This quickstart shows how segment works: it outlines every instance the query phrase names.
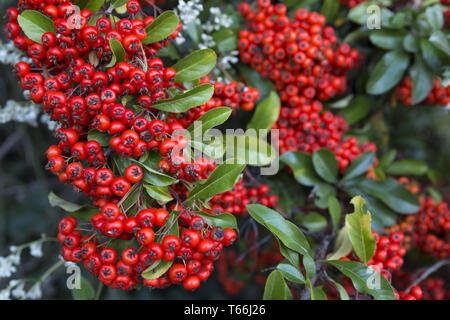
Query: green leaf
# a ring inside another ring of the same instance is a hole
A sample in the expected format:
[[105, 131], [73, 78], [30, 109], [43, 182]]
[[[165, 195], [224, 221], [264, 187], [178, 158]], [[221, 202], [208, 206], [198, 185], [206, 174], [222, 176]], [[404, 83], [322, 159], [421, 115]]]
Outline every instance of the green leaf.
[[294, 176], [297, 181], [302, 184], [306, 186], [313, 186], [321, 183], [322, 181], [316, 173], [313, 165], [311, 156], [305, 153], [298, 151], [300, 152], [287, 152], [280, 157], [281, 161], [289, 166], [293, 171]]
[[368, 294], [372, 296], [377, 300], [395, 300], [396, 298], [393, 290], [387, 279], [380, 275], [376, 274], [376, 271], [365, 265], [355, 261], [351, 261], [331, 260], [333, 261], [325, 261], [350, 278], [357, 291], [363, 294]]
[[374, 30], [370, 33], [369, 38], [372, 43], [376, 46], [380, 48], [388, 50], [395, 49], [401, 49], [403, 45], [403, 41], [406, 34], [404, 30], [388, 30], [380, 29], [378, 30]]
[[280, 252], [286, 259], [291, 265], [295, 266], [299, 266], [299, 254], [296, 252], [288, 248], [277, 238], [275, 239], [277, 240], [280, 250]]
[[158, 278], [167, 272], [172, 265], [174, 261], [175, 260], [167, 261], [163, 259], [161, 259], [156, 261], [145, 270], [142, 272], [141, 276], [145, 279], [156, 279]]
[[343, 177], [343, 180], [349, 180], [359, 176], [366, 173], [369, 168], [373, 163], [375, 159], [375, 153], [371, 151], [367, 151], [362, 154], [357, 158], [351, 162], [350, 166], [345, 170], [345, 173]]
[[323, 229], [327, 226], [327, 221], [325, 217], [320, 214], [316, 212], [312, 212], [306, 215], [302, 215], [302, 214], [298, 215], [300, 224], [311, 232], [317, 232]]
[[148, 160], [142, 163], [133, 159], [129, 159], [132, 161], [141, 166], [143, 170], [144, 175], [143, 180], [148, 183], [155, 186], [168, 186], [174, 184], [177, 180], [174, 178], [170, 176], [164, 174], [156, 170], [151, 167], [151, 160]]
[[147, 184], [144, 185], [144, 186], [148, 195], [152, 198], [158, 201], [159, 204], [162, 205], [167, 203], [174, 199], [173, 198], [170, 193], [167, 186], [154, 186]]
[[444, 53], [448, 56], [450, 56], [450, 42], [449, 40], [443, 32], [439, 30], [435, 30], [432, 34], [429, 39], [429, 40], [433, 45]]
[[444, 25], [444, 19], [443, 12], [440, 6], [441, 5], [433, 5], [435, 6], [430, 6], [426, 8], [425, 13], [425, 18], [430, 26], [433, 30], [441, 30]]
[[314, 203], [318, 208], [323, 209], [327, 209], [328, 207], [328, 198], [331, 196], [336, 196], [337, 194], [337, 189], [333, 186], [327, 183], [321, 183], [317, 185], [315, 190], [313, 190], [315, 194], [318, 198], [314, 199]]
[[333, 22], [334, 18], [335, 18], [339, 11], [340, 5], [339, 1], [333, 0], [325, 0], [321, 8], [320, 13], [324, 15], [326, 18], [326, 22], [329, 23]]
[[341, 208], [340, 204], [338, 200], [335, 196], [330, 196], [328, 199], [328, 208], [331, 218], [334, 230], [338, 227], [340, 221], [341, 215]]
[[122, 6], [126, 5], [129, 0], [117, 0], [113, 1], [112, 5], [116, 8], [122, 7]]
[[420, 39], [416, 37], [412, 34], [408, 34], [404, 37], [403, 42], [403, 48], [408, 52], [413, 53], [417, 53], [420, 49]]
[[376, 181], [378, 180], [367, 179], [358, 185], [363, 191], [377, 198], [384, 203], [390, 208], [396, 212], [403, 214], [412, 214], [417, 212], [420, 208], [420, 204], [416, 196], [397, 182], [396, 180], [390, 178], [383, 180]]
[[421, 39], [420, 42], [420, 47], [423, 58], [423, 59], [429, 67], [431, 67], [434, 71], [439, 72], [442, 66], [446, 65], [447, 62], [448, 64], [448, 58], [445, 54], [429, 41], [425, 39]]
[[225, 192], [233, 188], [235, 184], [237, 179], [245, 167], [245, 165], [239, 164], [235, 164], [223, 163], [216, 168], [211, 174], [207, 180], [202, 183], [198, 182], [195, 186], [189, 193], [188, 199], [186, 201], [191, 201], [197, 199], [207, 199], [217, 194]]
[[376, 65], [366, 85], [366, 90], [369, 94], [378, 95], [386, 92], [393, 88], [403, 77], [403, 75], [409, 64], [409, 55], [401, 51], [397, 50], [395, 51], [391, 51], [386, 53]]
[[343, 116], [346, 120], [349, 125], [351, 125], [361, 120], [368, 114], [371, 109], [371, 103], [369, 99], [365, 96], [361, 95], [357, 95], [351, 102], [348, 107], [339, 112], [339, 115]]
[[393, 175], [416, 175], [420, 176], [426, 174], [428, 170], [428, 167], [426, 163], [422, 161], [411, 159], [406, 159], [404, 160], [400, 160], [393, 163], [386, 168], [386, 173]]
[[101, 147], [105, 147], [109, 146], [109, 142], [111, 137], [108, 133], [104, 132], [102, 132], [96, 129], [93, 129], [88, 132], [88, 141], [93, 141], [91, 140], [97, 141], [100, 145]]
[[210, 84], [202, 84], [197, 86], [192, 89], [185, 92], [177, 95], [172, 98], [163, 100], [159, 102], [152, 104], [152, 108], [167, 112], [174, 113], [181, 113], [185, 112], [194, 107], [200, 106], [206, 103], [213, 96], [214, 92], [214, 87]]
[[292, 282], [292, 283], [303, 284], [305, 283], [305, 279], [303, 275], [298, 268], [289, 263], [285, 261], [285, 262], [280, 263], [276, 268], [281, 271], [281, 272], [286, 280]]
[[355, 252], [365, 265], [373, 256], [377, 245], [371, 230], [371, 216], [370, 212], [364, 213], [363, 208], [365, 202], [363, 198], [359, 196], [352, 198], [351, 202], [354, 207], [354, 213], [345, 215], [345, 225], [347, 226], [349, 237]]
[[269, 275], [266, 281], [264, 292], [263, 300], [285, 300], [292, 299], [292, 295], [291, 298], [288, 293], [289, 289], [285, 281], [284, 282], [283, 274], [278, 270], [273, 270]]
[[410, 74], [413, 82], [412, 93], [411, 101], [413, 105], [418, 103], [424, 100], [432, 89], [434, 82], [433, 83], [434, 76], [432, 71], [424, 62], [420, 55], [415, 55], [415, 62], [410, 70]]
[[228, 51], [236, 50], [237, 48], [237, 42], [238, 42], [237, 38], [236, 33], [229, 29], [220, 29], [212, 34], [213, 39], [216, 44], [217, 48], [218, 51], [224, 53]]
[[313, 287], [311, 285], [311, 300], [328, 300], [327, 297], [326, 293], [323, 290], [321, 286], [317, 286]]
[[364, 2], [354, 7], [349, 11], [348, 18], [351, 21], [361, 25], [365, 25], [370, 16], [367, 12], [368, 7], [369, 7], [375, 3], [372, 2]]
[[95, 296], [95, 292], [94, 289], [89, 281], [85, 277], [81, 276], [80, 279], [80, 288], [78, 289], [73, 289], [71, 290], [72, 296], [74, 300], [93, 300]]
[[[217, 107], [212, 109], [211, 109], [202, 115], [197, 121], [201, 122], [202, 126], [202, 134], [209, 129], [217, 126], [226, 122], [232, 113], [232, 109], [228, 107]], [[187, 128], [189, 132], [193, 133], [195, 129], [194, 123]]]
[[262, 166], [271, 164], [275, 159], [276, 153], [272, 146], [263, 139], [257, 137], [256, 134], [232, 135], [226, 135], [224, 141], [224, 145], [227, 155], [231, 155], [240, 163], [244, 163], [253, 166]]
[[51, 19], [39, 12], [34, 10], [24, 10], [18, 17], [17, 21], [25, 35], [29, 38], [35, 42], [42, 44], [42, 35], [47, 32], [56, 33], [53, 22]]
[[390, 165], [395, 159], [397, 152], [396, 150], [390, 150], [381, 157], [379, 162], [378, 167], [383, 168], [384, 168]]
[[262, 129], [271, 129], [278, 119], [280, 110], [280, 100], [278, 96], [275, 91], [270, 91], [269, 95], [262, 101], [256, 106], [255, 111], [251, 120], [247, 125], [247, 129], [253, 128], [257, 130]]
[[211, 49], [202, 49], [193, 52], [180, 60], [175, 64], [171, 67], [176, 70], [176, 82], [186, 82], [195, 80], [209, 73], [213, 69], [216, 64], [216, 56], [215, 52]]
[[250, 215], [259, 223], [267, 228], [271, 232], [287, 247], [303, 255], [310, 255], [310, 246], [306, 238], [299, 228], [291, 222], [285, 219], [277, 212], [259, 204], [248, 204], [246, 207]]
[[[84, 9], [86, 9], [90, 11], [94, 14], [98, 12], [101, 9], [105, 2], [105, 0], [88, 0], [83, 8]], [[126, 4], [126, 2], [125, 0], [121, 0], [122, 2], [125, 1]], [[118, 1], [115, 2], [118, 2], [119, 0]]]
[[198, 215], [204, 218], [204, 219], [210, 226], [214, 227], [218, 226], [224, 228], [229, 228], [233, 229], [238, 230], [238, 227], [236, 217], [233, 215], [228, 213], [224, 213], [216, 215], [211, 215], [211, 214], [199, 211], [200, 212], [196, 212], [196, 215]]
[[113, 55], [110, 63], [105, 67], [108, 68], [115, 66], [117, 63], [122, 62], [126, 60], [126, 52], [121, 42], [111, 37], [109, 41], [109, 42]]
[[340, 230], [339, 230], [338, 234], [333, 251], [332, 253], [328, 254], [326, 259], [329, 260], [337, 260], [343, 257], [347, 257], [351, 252], [353, 248], [349, 237], [348, 230], [347, 226], [345, 226]]
[[312, 162], [316, 172], [321, 177], [326, 181], [331, 183], [336, 182], [338, 173], [338, 164], [334, 154], [331, 150], [322, 148], [314, 152], [312, 156]]
[[313, 279], [316, 273], [316, 267], [315, 262], [311, 255], [303, 255], [303, 257], [302, 262], [305, 269], [305, 271], [307, 279]]
[[79, 205], [65, 200], [59, 197], [51, 191], [48, 196], [49, 203], [53, 207], [58, 207], [76, 218], [84, 220], [89, 221], [94, 214], [98, 212], [97, 208], [87, 205]]
[[165, 11], [154, 20], [151, 24], [146, 27], [147, 36], [142, 42], [144, 44], [148, 44], [161, 41], [165, 39], [171, 35], [177, 28], [179, 23], [179, 20], [176, 14], [173, 11], [169, 10]]

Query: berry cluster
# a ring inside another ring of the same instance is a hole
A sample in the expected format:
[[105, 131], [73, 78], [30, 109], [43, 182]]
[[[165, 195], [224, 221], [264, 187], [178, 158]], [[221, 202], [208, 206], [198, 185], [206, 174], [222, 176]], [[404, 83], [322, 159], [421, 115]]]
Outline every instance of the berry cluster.
[[235, 186], [229, 191], [216, 195], [212, 198], [210, 203], [212, 212], [217, 213], [225, 212], [239, 215], [243, 215], [247, 213], [246, 206], [251, 203], [258, 203], [268, 207], [274, 208], [277, 206], [278, 196], [270, 193], [270, 189], [268, 185], [264, 184], [259, 185], [259, 187], [246, 188], [243, 183], [242, 179], [237, 182]]
[[404, 244], [408, 247], [412, 246], [420, 248], [421, 251], [439, 259], [447, 259], [450, 255], [450, 211], [446, 202], [442, 202], [436, 203], [432, 197], [420, 198], [421, 207], [416, 215], [412, 215], [405, 218], [398, 224], [390, 228], [390, 231], [401, 231], [406, 235]]
[[236, 232], [230, 228], [210, 227], [201, 216], [195, 215], [189, 216], [190, 219], [179, 220], [180, 224], [176, 231], [180, 236], [170, 233], [170, 226], [166, 226], [169, 216], [169, 212], [161, 208], [150, 208], [141, 210], [136, 216], [129, 216], [120, 212], [120, 208], [112, 203], [108, 203], [91, 220], [92, 225], [106, 236], [115, 238], [119, 237], [125, 240], [135, 239], [138, 243], [138, 247], [129, 247], [120, 252], [111, 247], [107, 247], [108, 241], [98, 244], [98, 239], [95, 235], [89, 236], [83, 236], [77, 226], [77, 220], [71, 216], [60, 220], [58, 238], [63, 245], [62, 252], [65, 261], [83, 262], [85, 267], [104, 283], [114, 288], [120, 288], [127, 290], [133, 289], [141, 279], [141, 274], [153, 264], [158, 265], [158, 261], [173, 262], [162, 276], [142, 280], [144, 285], [154, 288], [160, 288], [175, 284], [182, 283], [186, 290], [196, 289], [200, 283], [208, 278], [213, 268], [213, 262], [218, 259], [223, 246], [231, 245], [236, 240]]
[[238, 45], [242, 62], [250, 65], [264, 77], [273, 81], [276, 88], [280, 93], [281, 100], [291, 107], [301, 104], [300, 97], [310, 100], [316, 98], [323, 101], [345, 92], [347, 88], [346, 81], [346, 72], [358, 66], [362, 57], [356, 49], [352, 50], [348, 44], [342, 44], [336, 47], [336, 36], [333, 28], [325, 25], [325, 17], [315, 12], [309, 12], [304, 9], [298, 9], [295, 14], [295, 20], [290, 20], [286, 15], [286, 6], [282, 4], [271, 5], [270, 1], [266, 0], [258, 0], [259, 10], [251, 12], [249, 4], [241, 3], [238, 8], [239, 12], [245, 17], [249, 25], [248, 29], [239, 31], [240, 38]]
[[[429, 300], [448, 300], [450, 297], [450, 291], [445, 286], [445, 282], [444, 278], [432, 276], [427, 278], [421, 282], [416, 286], [414, 286], [410, 289], [409, 294], [414, 296], [418, 301], [418, 299]], [[401, 288], [407, 288], [411, 284], [412, 284], [416, 277], [421, 275], [413, 272], [409, 272], [401, 270], [395, 272], [394, 277], [394, 283], [396, 287]], [[399, 294], [405, 296], [404, 291], [400, 291]]]
[[[223, 107], [223, 106], [232, 108], [233, 114], [237, 109], [241, 109], [245, 111], [253, 110], [255, 102], [259, 97], [259, 91], [255, 88], [248, 86], [241, 82], [232, 81], [232, 82], [226, 84], [219, 81], [211, 82], [214, 86], [214, 95], [208, 102], [201, 106], [192, 108], [186, 112], [180, 120], [181, 123], [186, 127], [198, 119], [205, 113], [210, 110], [217, 107]], [[209, 76], [205, 76], [200, 79], [200, 84], [205, 83], [211, 83]]]
[[[434, 79], [434, 84], [432, 89], [424, 100], [420, 102], [421, 104], [432, 105], [440, 105], [445, 106], [450, 103], [450, 86], [442, 87], [439, 79]], [[411, 106], [412, 102], [412, 91], [413, 83], [411, 77], [406, 77], [403, 81], [401, 85], [396, 88], [396, 95], [397, 99], [407, 106]]]
[[[156, 18], [144, 15], [137, 0], [129, 0], [126, 7], [131, 18], [112, 24], [106, 11], [101, 18], [84, 9], [78, 15], [72, 2], [48, 0], [42, 1], [20, 0], [18, 9], [8, 9], [8, 23], [5, 30], [8, 37], [32, 58], [32, 63], [20, 62], [14, 67], [24, 90], [28, 90], [34, 102], [42, 104], [44, 109], [61, 127], [54, 133], [59, 142], [47, 150], [47, 169], [58, 175], [61, 182], [72, 184], [77, 191], [84, 192], [98, 209], [88, 223], [82, 224], [73, 216], [60, 220], [58, 238], [63, 245], [62, 252], [64, 260], [83, 263], [101, 281], [114, 288], [131, 289], [141, 282], [154, 289], [181, 282], [188, 291], [197, 288], [202, 281], [207, 279], [224, 246], [232, 244], [236, 238], [235, 230], [210, 225], [198, 214], [179, 207], [181, 199], [186, 199], [189, 190], [183, 184], [207, 178], [216, 165], [214, 161], [203, 158], [187, 161], [182, 152], [188, 143], [186, 138], [175, 133], [186, 128], [183, 124], [187, 114], [178, 115], [162, 112], [153, 107], [155, 103], [170, 96], [170, 89], [183, 90], [183, 86], [174, 82], [176, 74], [173, 68], [165, 68], [162, 60], [156, 57], [157, 51], [170, 43], [177, 35], [181, 25], [167, 38], [159, 42], [144, 45], [146, 29]], [[174, 199], [161, 208], [142, 191], [145, 173], [150, 167], [176, 179], [169, 189]], [[56, 33], [48, 32], [42, 35], [41, 44], [33, 41], [22, 32], [17, 19], [24, 10], [36, 10], [53, 20]], [[219, 105], [223, 103], [235, 108], [239, 103], [247, 109], [259, 95], [255, 90], [235, 84], [225, 88], [233, 88], [234, 92], [230, 97], [228, 89], [220, 95]], [[126, 52], [125, 60], [116, 63], [110, 43], [115, 43], [119, 42]], [[141, 157], [148, 156], [150, 150], [155, 154], [156, 164], [142, 166]], [[165, 270], [156, 277], [150, 273], [160, 265], [167, 266]], [[137, 12], [143, 13], [144, 19], [134, 19]]]
[[399, 269], [403, 264], [403, 258], [406, 254], [406, 250], [404, 246], [403, 247], [404, 234], [400, 232], [394, 232], [389, 234], [389, 236], [379, 235], [375, 232], [373, 232], [376, 242], [376, 249], [374, 255], [372, 259], [368, 261], [368, 264], [380, 269], [383, 275], [383, 270], [387, 270], [391, 272]]
[[250, 65], [264, 77], [273, 81], [282, 101], [280, 116], [273, 128], [280, 129], [279, 149], [281, 154], [288, 151], [300, 151], [311, 153], [322, 147], [329, 148], [335, 152], [341, 171], [345, 169], [351, 161], [365, 151], [371, 150], [376, 151], [375, 145], [371, 143], [359, 144], [355, 137], [344, 139], [343, 135], [349, 128], [344, 119], [329, 112], [323, 112], [323, 106], [319, 100], [323, 101], [345, 92], [347, 88], [346, 73], [360, 64], [361, 56], [356, 49], [352, 49], [346, 44], [337, 45], [334, 29], [325, 25], [324, 15], [300, 9], [296, 11], [294, 20], [290, 20], [286, 15], [286, 7], [282, 4], [271, 5], [268, 0], [259, 0], [259, 10], [251, 11], [247, 3], [241, 3], [238, 8], [249, 24], [249, 28], [240, 31], [238, 44], [242, 62]]

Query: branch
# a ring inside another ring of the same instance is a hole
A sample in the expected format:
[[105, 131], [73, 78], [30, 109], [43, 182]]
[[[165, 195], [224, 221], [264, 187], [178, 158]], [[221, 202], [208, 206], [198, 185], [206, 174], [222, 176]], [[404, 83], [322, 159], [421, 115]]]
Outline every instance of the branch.
[[441, 260], [436, 263], [432, 265], [428, 268], [404, 291], [409, 292], [411, 288], [417, 285], [427, 278], [430, 275], [436, 271], [443, 266], [450, 264], [450, 259], [445, 259], [447, 260]]

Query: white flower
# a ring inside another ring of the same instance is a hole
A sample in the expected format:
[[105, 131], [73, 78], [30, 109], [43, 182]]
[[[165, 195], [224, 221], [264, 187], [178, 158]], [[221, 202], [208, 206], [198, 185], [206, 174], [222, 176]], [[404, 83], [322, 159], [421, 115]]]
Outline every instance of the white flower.
[[[26, 293], [24, 289], [25, 283], [23, 282], [17, 285], [15, 282], [14, 286], [11, 285], [12, 280], [10, 283], [10, 287], [12, 287], [17, 286], [11, 291], [12, 296], [16, 298], [24, 298], [26, 297]], [[19, 282], [20, 281], [14, 280], [17, 282]]]
[[7, 278], [11, 276], [16, 270], [13, 259], [11, 259], [11, 255], [7, 257], [0, 257], [0, 278], [4, 277]]
[[10, 300], [10, 291], [9, 289], [5, 289], [0, 291], [0, 300]]
[[26, 294], [25, 298], [32, 299], [32, 300], [39, 299], [42, 297], [42, 292], [40, 287], [41, 283], [40, 282], [36, 284], [26, 293]]
[[29, 246], [31, 256], [36, 257], [42, 257], [43, 254], [42, 249], [42, 242], [36, 242], [32, 244], [31, 243], [30, 248]]

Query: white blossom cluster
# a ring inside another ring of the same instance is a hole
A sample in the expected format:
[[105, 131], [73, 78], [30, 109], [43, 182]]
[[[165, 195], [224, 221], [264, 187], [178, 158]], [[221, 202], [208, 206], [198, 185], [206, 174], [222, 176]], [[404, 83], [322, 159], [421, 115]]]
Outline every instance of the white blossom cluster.
[[0, 124], [2, 124], [13, 121], [15, 122], [26, 123], [32, 126], [37, 126], [39, 117], [40, 115], [40, 122], [47, 125], [48, 129], [52, 131], [57, 129], [59, 126], [58, 122], [51, 120], [50, 115], [43, 113], [42, 115], [40, 107], [32, 102], [27, 101], [23, 102], [19, 102], [14, 100], [8, 100], [5, 106], [0, 108]]
[[219, 7], [211, 7], [210, 10], [210, 14], [211, 14], [210, 18], [203, 27], [204, 30], [209, 33], [220, 30], [222, 28], [227, 28], [231, 27], [233, 21], [230, 16], [227, 15], [223, 13]]
[[[205, 10], [200, 0], [179, 0], [178, 5], [175, 11], [179, 17], [180, 22], [184, 25], [194, 23], [201, 28], [200, 41], [197, 48], [204, 49], [214, 47], [216, 44], [212, 36], [213, 32], [226, 28], [231, 28], [233, 21], [231, 17], [223, 12], [219, 7], [211, 7], [209, 11], [209, 16], [206, 22], [201, 22], [199, 16]], [[229, 52], [221, 53], [218, 58], [218, 65], [225, 69], [229, 69], [234, 64], [238, 63], [239, 59], [238, 56], [239, 54], [237, 50], [234, 50]], [[178, 36], [175, 40], [175, 45], [182, 45], [186, 40], [184, 32], [180, 32]], [[214, 73], [221, 74], [220, 70], [216, 69]], [[227, 83], [229, 80], [225, 80]]]
[[10, 42], [4, 43], [0, 41], [0, 63], [5, 64], [14, 65], [19, 62], [21, 61], [25, 61], [30, 63], [32, 61], [31, 59], [26, 57], [14, 46], [13, 42]]
[[[0, 278], [10, 278], [17, 270], [17, 266], [19, 266], [21, 261], [21, 254], [25, 248], [29, 248], [31, 256], [38, 258], [42, 257], [43, 253], [42, 250], [42, 244], [49, 239], [42, 233], [42, 238], [24, 245], [18, 246], [9, 246], [10, 255], [4, 257], [0, 257]], [[12, 298], [21, 299], [39, 299], [42, 295], [40, 284], [41, 280], [35, 283], [27, 293], [25, 290], [25, 279], [11, 279], [7, 287], [0, 291], [0, 300], [8, 300]]]

